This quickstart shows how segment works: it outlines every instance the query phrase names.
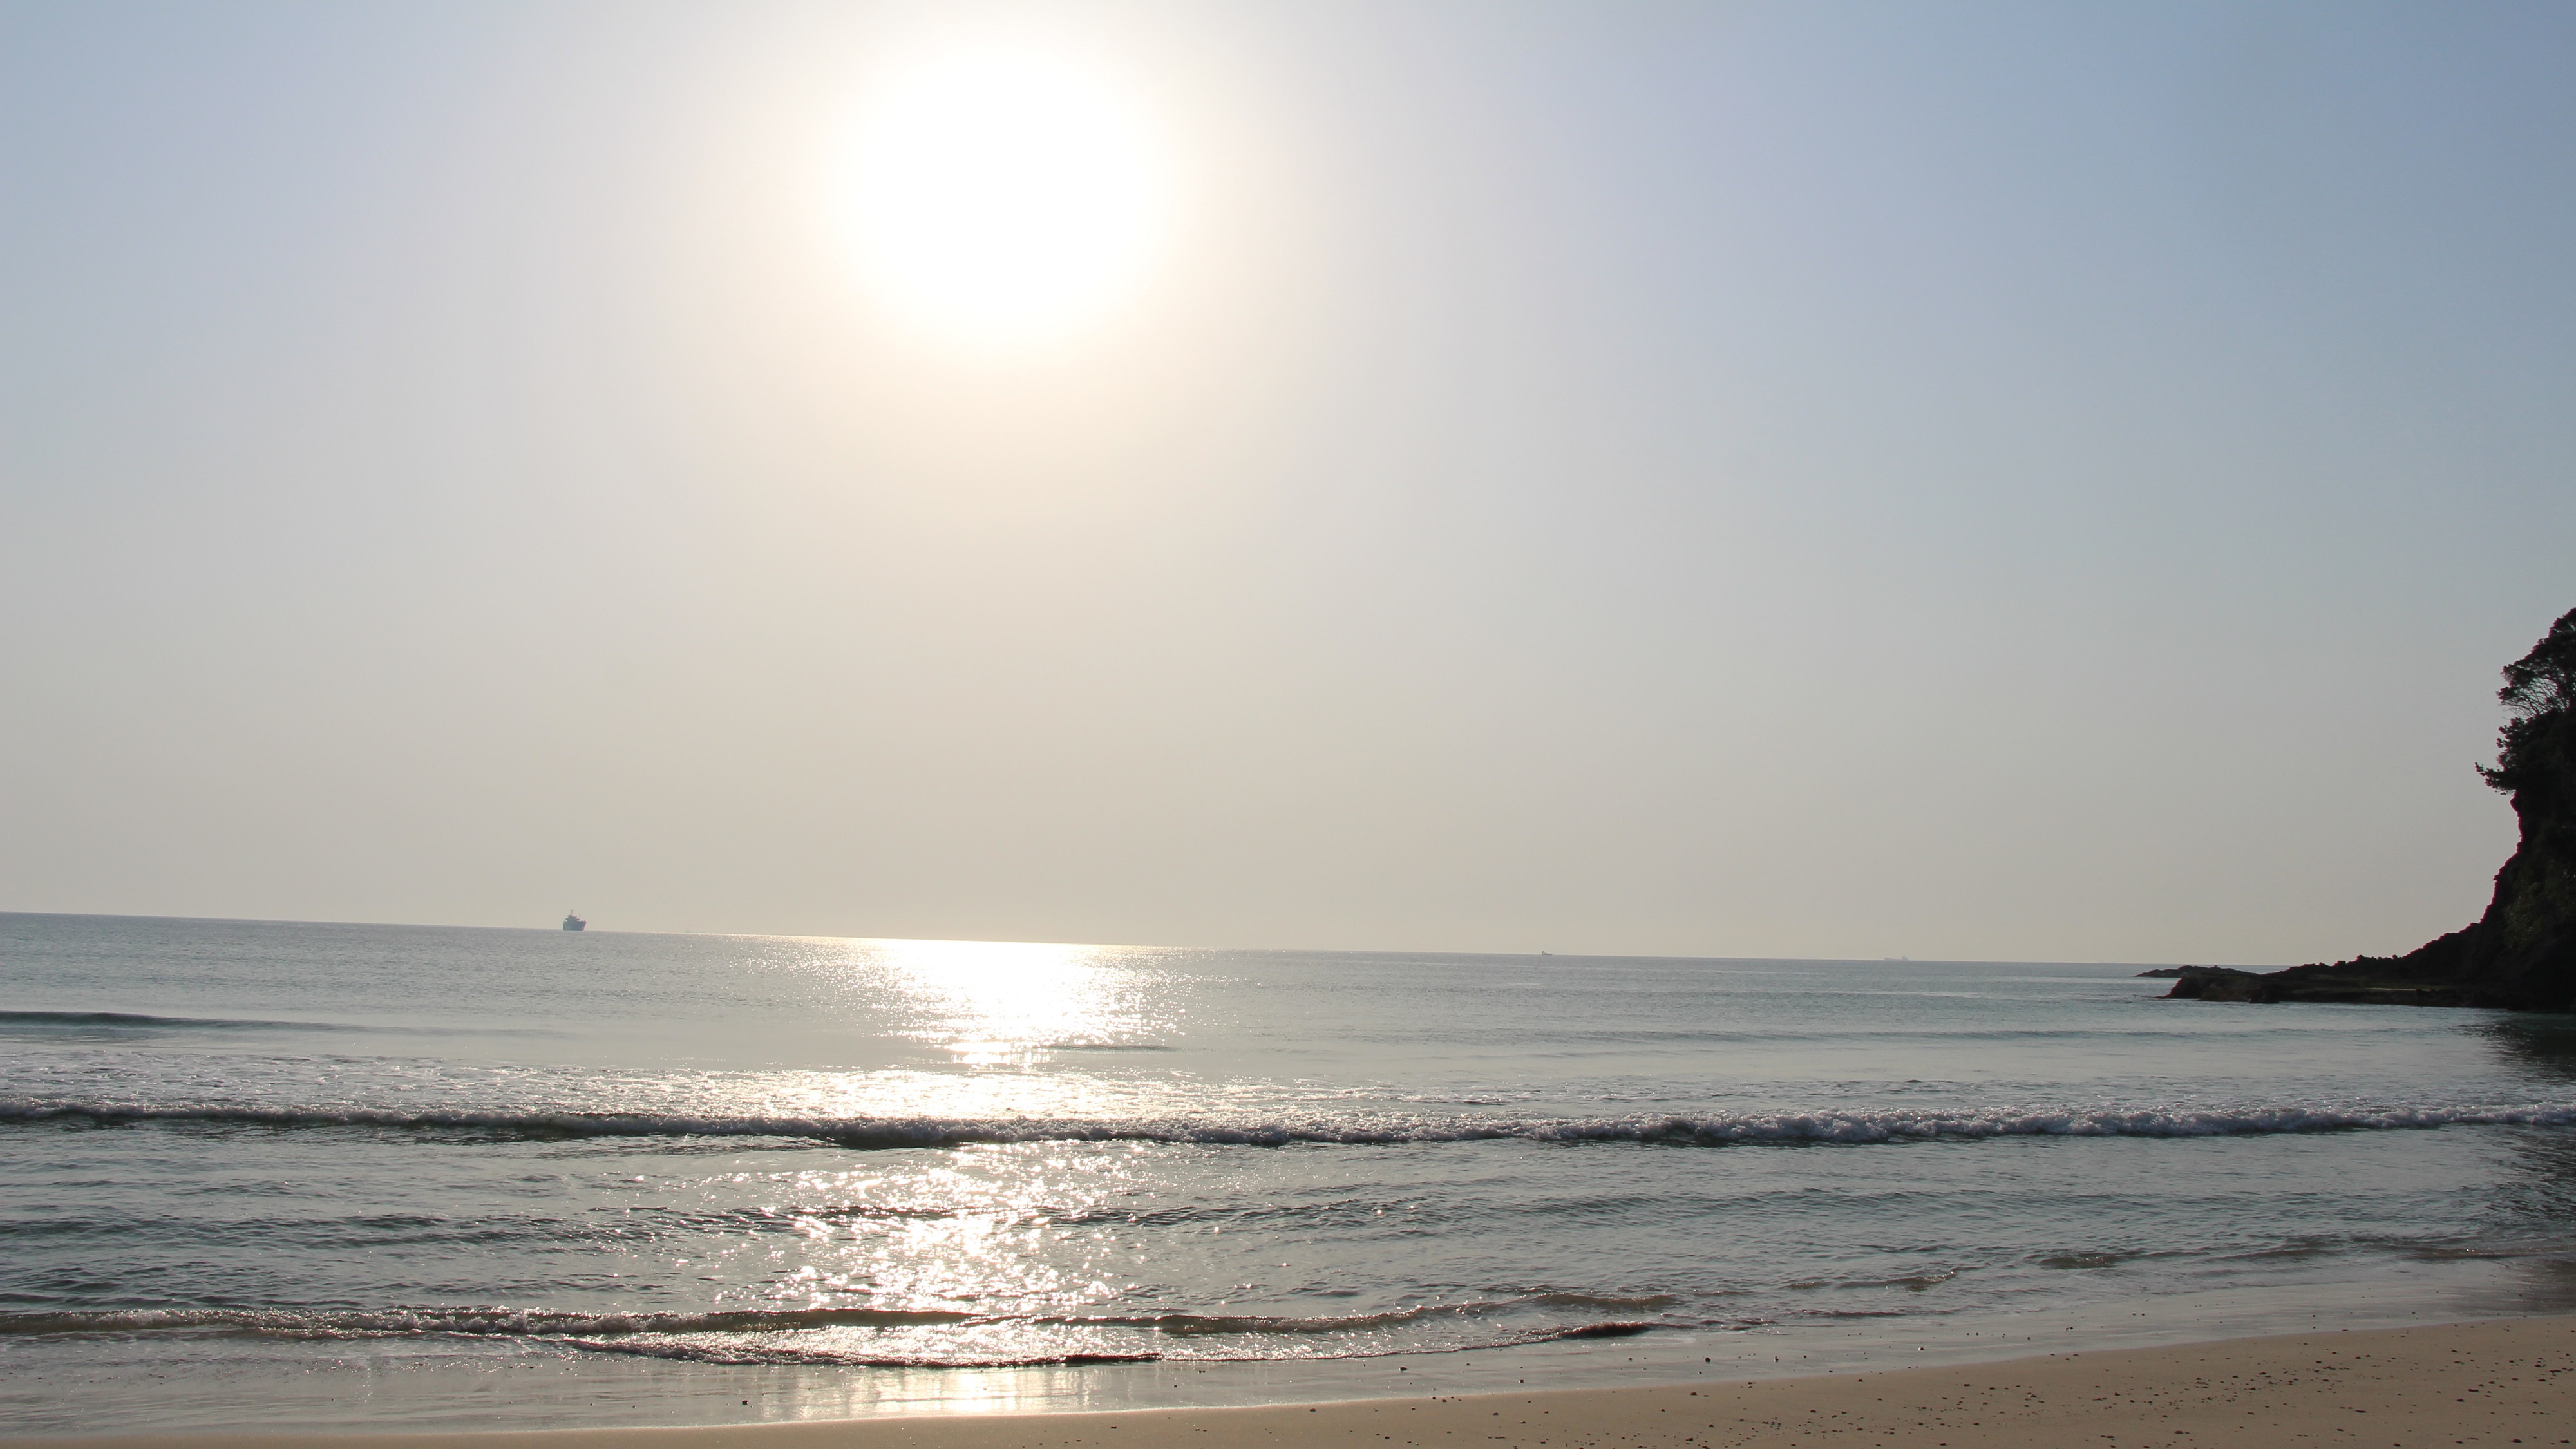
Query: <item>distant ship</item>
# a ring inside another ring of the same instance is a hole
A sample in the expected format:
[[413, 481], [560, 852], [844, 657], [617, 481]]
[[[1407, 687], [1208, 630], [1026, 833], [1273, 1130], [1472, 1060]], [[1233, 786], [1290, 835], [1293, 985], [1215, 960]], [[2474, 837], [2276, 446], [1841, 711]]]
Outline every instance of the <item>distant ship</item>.
[[563, 920], [562, 929], [566, 931], [581, 931], [586, 929], [587, 922], [576, 915], [568, 913]]

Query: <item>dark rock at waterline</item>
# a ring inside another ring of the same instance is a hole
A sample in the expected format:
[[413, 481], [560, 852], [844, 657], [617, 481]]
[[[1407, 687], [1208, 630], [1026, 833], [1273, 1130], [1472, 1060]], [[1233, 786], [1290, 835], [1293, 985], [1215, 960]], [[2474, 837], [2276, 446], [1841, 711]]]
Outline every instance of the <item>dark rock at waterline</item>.
[[2166, 998], [2252, 1003], [2309, 1002], [2427, 1005], [2476, 1005], [2455, 984], [2426, 981], [2404, 972], [2359, 972], [2346, 970], [2357, 963], [2343, 963], [2338, 967], [2312, 966], [2266, 974], [2238, 971], [2183, 969]]
[[2576, 610], [2570, 610], [2522, 660], [2506, 667], [2499, 699], [2512, 715], [2499, 733], [2497, 765], [2479, 769], [2489, 785], [2510, 797], [2520, 828], [2519, 846], [2497, 874], [2489, 908], [2478, 921], [2399, 956], [2305, 965], [2258, 976], [2221, 968], [2179, 967], [2169, 998], [2256, 1002], [2357, 1002], [2576, 1011]]
[[2138, 978], [2175, 978], [2198, 975], [2253, 977], [2261, 973], [2235, 968], [2193, 965], [2156, 968], [2136, 973]]

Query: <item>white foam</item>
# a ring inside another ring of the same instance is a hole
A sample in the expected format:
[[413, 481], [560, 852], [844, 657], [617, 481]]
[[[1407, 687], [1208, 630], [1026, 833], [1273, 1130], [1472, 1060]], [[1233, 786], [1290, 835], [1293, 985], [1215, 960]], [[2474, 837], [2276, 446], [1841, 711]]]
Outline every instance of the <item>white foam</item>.
[[1723, 1115], [1647, 1115], [1592, 1118], [1363, 1114], [1305, 1119], [917, 1118], [587, 1113], [564, 1111], [296, 1107], [0, 1098], [0, 1121], [85, 1120], [104, 1123], [187, 1122], [309, 1128], [361, 1127], [406, 1130], [476, 1130], [517, 1135], [576, 1137], [790, 1137], [879, 1149], [1059, 1141], [1148, 1142], [1257, 1146], [1304, 1144], [1374, 1145], [1509, 1140], [1717, 1145], [1769, 1143], [1860, 1144], [2034, 1136], [2177, 1137], [2432, 1129], [2453, 1126], [2576, 1126], [2576, 1104], [2433, 1106], [2287, 1105], [2240, 1108], [2087, 1108], [1946, 1112], [1924, 1109]]

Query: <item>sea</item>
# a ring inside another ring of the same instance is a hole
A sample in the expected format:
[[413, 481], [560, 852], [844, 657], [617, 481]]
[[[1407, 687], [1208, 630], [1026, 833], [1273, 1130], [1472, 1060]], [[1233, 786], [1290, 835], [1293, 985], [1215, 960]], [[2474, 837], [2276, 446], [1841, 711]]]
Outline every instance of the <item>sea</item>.
[[631, 933], [0, 914], [0, 1433], [627, 1425], [1331, 1399], [1817, 1372], [2227, 1336], [2576, 1310], [2576, 1018], [2466, 1010], [2172, 1001], [2134, 965], [1368, 953]]

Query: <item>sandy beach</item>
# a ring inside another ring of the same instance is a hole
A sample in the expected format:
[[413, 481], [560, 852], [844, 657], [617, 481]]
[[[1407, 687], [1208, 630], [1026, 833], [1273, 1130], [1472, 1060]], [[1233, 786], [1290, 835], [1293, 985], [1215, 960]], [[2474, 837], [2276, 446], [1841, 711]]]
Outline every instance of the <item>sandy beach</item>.
[[8, 1440], [19, 1449], [242, 1449], [286, 1440], [315, 1449], [590, 1449], [623, 1444], [665, 1449], [1169, 1449], [1206, 1445], [1505, 1446], [1509, 1449], [1727, 1449], [1744, 1446], [1890, 1443], [1932, 1449], [2055, 1449], [2059, 1446], [2348, 1444], [2357, 1446], [2566, 1445], [2576, 1436], [2576, 1316], [2222, 1341], [2177, 1347], [2052, 1355], [1997, 1363], [1713, 1385], [1554, 1391], [1311, 1405], [994, 1416], [968, 1414], [713, 1428], [563, 1430], [466, 1434], [172, 1434]]

